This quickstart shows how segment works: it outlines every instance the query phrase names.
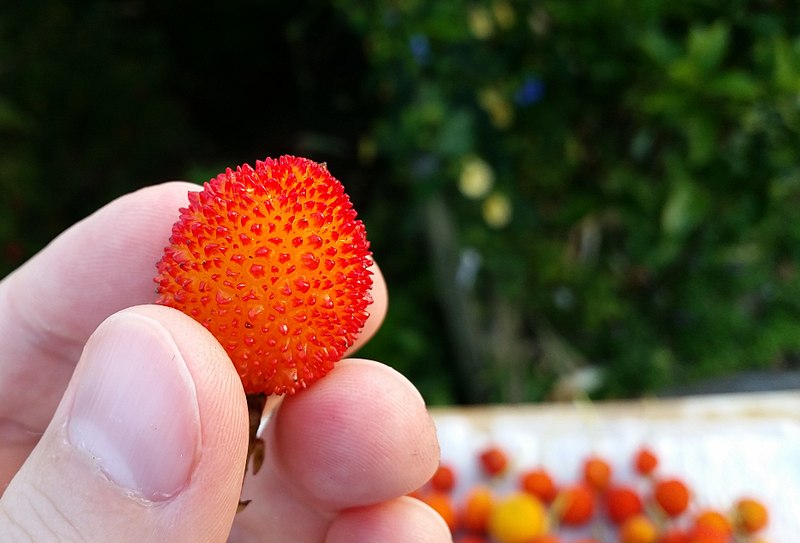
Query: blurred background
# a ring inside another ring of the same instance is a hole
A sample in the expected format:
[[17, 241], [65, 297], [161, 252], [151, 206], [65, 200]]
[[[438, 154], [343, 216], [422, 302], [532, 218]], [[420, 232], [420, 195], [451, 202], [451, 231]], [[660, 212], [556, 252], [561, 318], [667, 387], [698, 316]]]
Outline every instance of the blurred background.
[[145, 185], [180, 178], [202, 183], [226, 167], [291, 152], [323, 162], [344, 183], [365, 223], [392, 295], [386, 326], [362, 353], [392, 365], [413, 380], [431, 405], [580, 398], [631, 398], [673, 392], [744, 376], [790, 383], [800, 367], [800, 122], [800, 11], [794, 1], [523, 0], [297, 0], [293, 2], [234, 0], [198, 6], [188, 1], [33, 0], [0, 3], [0, 278], [18, 266], [62, 230], [115, 197]]

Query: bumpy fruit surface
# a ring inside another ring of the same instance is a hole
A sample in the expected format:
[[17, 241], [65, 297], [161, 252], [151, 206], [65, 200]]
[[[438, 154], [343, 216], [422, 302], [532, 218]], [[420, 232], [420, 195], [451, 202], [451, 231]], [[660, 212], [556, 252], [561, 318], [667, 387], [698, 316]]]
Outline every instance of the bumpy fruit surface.
[[340, 182], [331, 175], [325, 166], [303, 158], [286, 156], [228, 170], [205, 184], [202, 191], [189, 193], [189, 203], [173, 227], [170, 242], [157, 266], [158, 303], [179, 309], [209, 329], [231, 357], [247, 394], [272, 394], [295, 393], [327, 373], [353, 343], [368, 317], [371, 260], [366, 232]]

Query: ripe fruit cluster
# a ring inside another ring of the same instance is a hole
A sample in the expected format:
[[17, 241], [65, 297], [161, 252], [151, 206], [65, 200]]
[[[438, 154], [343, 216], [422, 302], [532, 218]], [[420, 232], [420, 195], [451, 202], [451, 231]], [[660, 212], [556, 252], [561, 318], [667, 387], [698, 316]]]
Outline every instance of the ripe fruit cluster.
[[[749, 497], [739, 499], [726, 511], [702, 507], [694, 502], [691, 488], [680, 478], [659, 473], [657, 453], [645, 446], [636, 451], [630, 461], [636, 477], [630, 481], [618, 480], [610, 460], [596, 454], [586, 456], [574, 481], [556, 482], [546, 466], [537, 466], [510, 473], [511, 461], [503, 449], [493, 446], [480, 451], [477, 458], [481, 479], [456, 500], [458, 476], [453, 467], [442, 464], [427, 484], [412, 494], [427, 503], [441, 515], [452, 531], [455, 543], [766, 543], [758, 536], [768, 523], [768, 511], [761, 501]], [[496, 489], [513, 476], [516, 480], [515, 490], [502, 492]]]

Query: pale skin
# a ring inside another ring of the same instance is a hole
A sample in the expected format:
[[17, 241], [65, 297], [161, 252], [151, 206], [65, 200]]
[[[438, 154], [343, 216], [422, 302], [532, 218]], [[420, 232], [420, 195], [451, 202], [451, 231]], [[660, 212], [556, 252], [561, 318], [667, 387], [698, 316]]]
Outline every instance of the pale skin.
[[[247, 445], [247, 409], [240, 381], [224, 351], [203, 327], [173, 309], [150, 305], [154, 299], [154, 268], [188, 190], [198, 190], [194, 185], [177, 182], [150, 187], [122, 197], [66, 231], [41, 252], [0, 283], [0, 492], [0, 541], [159, 541], [317, 543], [441, 543], [452, 541], [445, 525], [430, 508], [404, 495], [423, 484], [436, 468], [439, 453], [434, 426], [418, 392], [409, 381], [382, 363], [348, 358], [312, 387], [282, 401], [265, 427], [266, 459], [260, 472], [241, 483]], [[164, 471], [174, 491], [152, 500], [116, 479], [103, 469], [103, 458], [70, 443], [79, 380], [91, 375], [94, 349], [83, 345], [124, 338], [128, 326], [172, 350], [163, 357], [167, 368], [178, 358], [185, 362], [173, 379], [179, 385], [188, 383], [196, 420], [196, 447], [189, 450], [187, 477]], [[377, 266], [370, 318], [353, 351], [378, 329], [387, 307], [386, 287]], [[235, 514], [240, 497], [253, 500], [243, 513]]]

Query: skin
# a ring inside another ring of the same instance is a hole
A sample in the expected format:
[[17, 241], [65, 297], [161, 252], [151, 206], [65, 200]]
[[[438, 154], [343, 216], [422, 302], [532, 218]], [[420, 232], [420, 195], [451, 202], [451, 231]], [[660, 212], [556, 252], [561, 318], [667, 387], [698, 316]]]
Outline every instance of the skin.
[[[247, 439], [247, 413], [245, 399], [233, 367], [218, 343], [198, 324], [173, 309], [148, 305], [154, 298], [154, 263], [159, 259], [178, 208], [186, 204], [186, 192], [197, 186], [176, 182], [149, 187], [121, 197], [63, 233], [38, 255], [0, 282], [0, 491], [0, 541], [198, 541], [332, 543], [451, 542], [444, 523], [429, 507], [404, 495], [424, 483], [436, 468], [439, 453], [434, 426], [415, 387], [395, 371], [374, 361], [346, 359], [313, 387], [269, 406], [273, 411], [263, 429], [267, 457], [259, 474], [242, 480]], [[202, 438], [187, 483], [167, 499], [151, 501], [131, 493], [100, 472], [86, 453], [65, 439], [63, 431], [81, 374], [83, 345], [111, 314], [120, 330], [136, 321], [169, 336], [185, 361], [196, 392]], [[372, 314], [355, 349], [375, 333], [386, 311], [387, 297], [384, 279], [375, 266]], [[253, 501], [242, 514], [234, 514], [240, 496]]]

